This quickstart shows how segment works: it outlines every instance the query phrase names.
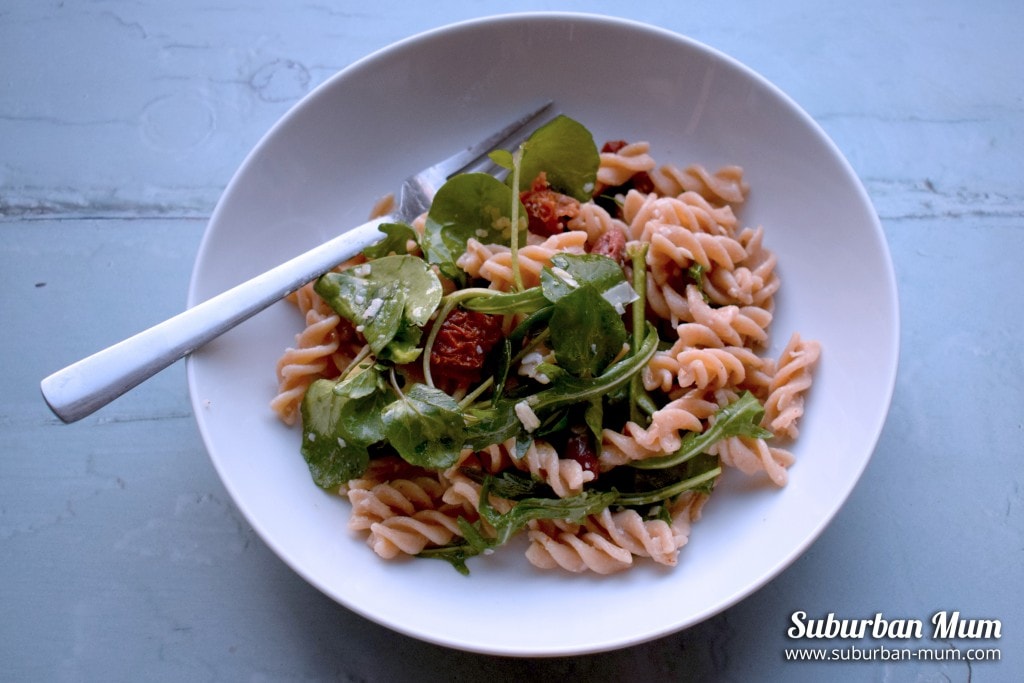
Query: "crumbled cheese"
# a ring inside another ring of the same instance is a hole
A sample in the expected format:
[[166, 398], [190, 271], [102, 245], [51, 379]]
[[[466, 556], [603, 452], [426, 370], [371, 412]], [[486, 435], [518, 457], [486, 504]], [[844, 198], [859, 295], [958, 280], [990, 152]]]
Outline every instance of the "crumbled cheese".
[[384, 304], [384, 300], [380, 298], [374, 298], [364, 312], [363, 319], [369, 320], [373, 319], [377, 315]]
[[556, 266], [551, 268], [551, 272], [572, 288], [578, 288], [579, 284], [572, 275], [562, 268]]
[[546, 361], [546, 357], [537, 351], [532, 351], [524, 356], [520, 364], [518, 371], [519, 375], [533, 379], [542, 384], [548, 384], [550, 380], [546, 375], [538, 371], [538, 366], [542, 363]]
[[368, 263], [364, 263], [356, 266], [352, 269], [354, 275], [357, 277], [363, 278], [367, 276], [371, 273], [371, 268]]
[[514, 409], [517, 417], [527, 432], [531, 432], [538, 428], [541, 424], [539, 419], [532, 409], [528, 404], [526, 400], [522, 400], [515, 404]]
[[630, 304], [639, 299], [639, 295], [628, 282], [622, 281], [602, 293], [602, 297], [611, 304], [620, 315], [625, 312], [625, 305]]

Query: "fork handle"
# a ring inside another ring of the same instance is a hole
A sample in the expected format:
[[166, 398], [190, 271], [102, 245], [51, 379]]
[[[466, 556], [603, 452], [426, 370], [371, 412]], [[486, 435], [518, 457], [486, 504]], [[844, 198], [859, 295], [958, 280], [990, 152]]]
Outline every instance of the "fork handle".
[[267, 307], [380, 240], [384, 235], [377, 229], [380, 224], [396, 220], [391, 216], [384, 216], [360, 225], [296, 257], [129, 338], [81, 360], [45, 378], [40, 386], [44, 399], [52, 411], [64, 422], [72, 423], [91, 414], [188, 354], [231, 329]]

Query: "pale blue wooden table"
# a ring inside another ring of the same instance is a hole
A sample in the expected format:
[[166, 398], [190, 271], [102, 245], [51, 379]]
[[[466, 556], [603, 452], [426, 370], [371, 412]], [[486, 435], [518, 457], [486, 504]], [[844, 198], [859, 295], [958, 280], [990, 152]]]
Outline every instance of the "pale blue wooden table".
[[[1024, 10], [1010, 0], [830, 3], [519, 2], [226, 2], [208, 0], [57, 2], [7, 0], [0, 7], [0, 450], [0, 679], [15, 681], [341, 680], [356, 681], [539, 680], [771, 680], [1024, 681], [1024, 321], [1024, 47]], [[866, 474], [834, 522], [803, 557], [751, 598], [687, 631], [621, 651], [547, 661], [495, 658], [453, 651], [399, 636], [346, 610], [313, 589], [268, 551], [233, 506], [207, 458], [193, 419], [181, 363], [79, 424], [63, 425], [46, 409], [37, 386], [45, 374], [181, 310], [197, 245], [219, 195], [247, 151], [290, 106], [334, 72], [390, 42], [448, 23], [501, 10], [584, 9], [645, 21], [688, 35], [739, 59], [780, 86], [825, 127], [861, 177], [883, 222], [898, 277], [903, 328], [899, 375], [890, 416]], [[1001, 622], [1001, 639], [974, 643], [953, 639], [941, 647], [998, 649], [1001, 661], [786, 662], [790, 616], [797, 609], [816, 615], [926, 619], [941, 609]]]

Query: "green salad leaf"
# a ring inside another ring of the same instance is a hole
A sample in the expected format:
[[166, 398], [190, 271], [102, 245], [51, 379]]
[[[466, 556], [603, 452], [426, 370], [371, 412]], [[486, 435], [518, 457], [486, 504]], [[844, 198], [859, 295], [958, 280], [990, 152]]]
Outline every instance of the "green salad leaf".
[[402, 393], [399, 398], [385, 408], [381, 417], [388, 442], [409, 463], [431, 469], [443, 469], [455, 464], [464, 443], [464, 419], [458, 403], [446, 393], [418, 382]]
[[418, 357], [421, 351], [417, 346], [421, 336], [422, 326], [428, 322], [440, 303], [443, 293], [440, 281], [428, 264], [418, 257], [404, 254], [386, 256], [337, 272], [328, 273], [320, 277], [314, 285], [314, 290], [340, 315], [356, 325], [379, 360], [391, 361], [398, 364], [407, 363]]
[[[444, 275], [458, 282], [464, 282], [465, 274], [455, 263], [464, 252], [469, 238], [475, 238], [484, 243], [509, 244], [511, 236], [511, 209], [513, 197], [509, 187], [489, 174], [483, 173], [468, 173], [454, 176], [438, 189], [428, 212], [422, 239], [422, 244], [427, 260], [438, 266]], [[519, 230], [525, 230], [524, 224]]]
[[386, 235], [382, 240], [364, 249], [362, 253], [368, 258], [375, 259], [390, 255], [398, 255], [407, 254], [409, 242], [418, 242], [418, 235], [412, 227], [403, 223], [384, 223], [377, 228]]
[[524, 144], [520, 172], [520, 191], [528, 189], [539, 173], [544, 172], [551, 188], [582, 201], [589, 200], [595, 187], [600, 157], [592, 135], [583, 125], [563, 114], [538, 129]]
[[552, 256], [551, 267], [544, 268], [541, 274], [541, 284], [545, 297], [552, 302], [556, 302], [578, 286], [586, 284], [590, 285], [603, 294], [627, 283], [621, 266], [611, 258], [598, 254], [579, 254], [561, 253]]
[[379, 367], [370, 362], [361, 366], [341, 380], [318, 379], [307, 389], [300, 407], [303, 429], [301, 451], [315, 483], [321, 487], [331, 489], [362, 474], [369, 462], [369, 447], [384, 438], [384, 426], [380, 416], [386, 402], [384, 384]]
[[589, 377], [599, 374], [622, 350], [628, 336], [622, 318], [594, 286], [585, 283], [561, 297], [555, 304], [550, 323], [551, 343], [559, 367], [579, 377]]

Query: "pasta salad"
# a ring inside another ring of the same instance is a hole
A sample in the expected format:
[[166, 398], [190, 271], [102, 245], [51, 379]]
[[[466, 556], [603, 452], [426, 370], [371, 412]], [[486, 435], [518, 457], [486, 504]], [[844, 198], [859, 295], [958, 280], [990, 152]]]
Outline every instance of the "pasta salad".
[[777, 359], [766, 355], [779, 278], [761, 227], [743, 227], [736, 216], [749, 190], [740, 167], [658, 166], [645, 142], [612, 141], [599, 148], [581, 123], [560, 115], [512, 153], [494, 153], [507, 178], [472, 172], [455, 176], [439, 189], [428, 212], [411, 224], [382, 224], [382, 241], [289, 297], [305, 317], [305, 326], [276, 366], [280, 390], [271, 405], [283, 422], [302, 426], [301, 452], [316, 484], [350, 499], [350, 524], [383, 559], [412, 556], [444, 559], [465, 574], [471, 558], [493, 552], [518, 534], [526, 535], [528, 561], [538, 568], [611, 573], [631, 567], [641, 558], [671, 567], [725, 467], [784, 486], [794, 459], [785, 443], [795, 438], [821, 345], [793, 333]]

